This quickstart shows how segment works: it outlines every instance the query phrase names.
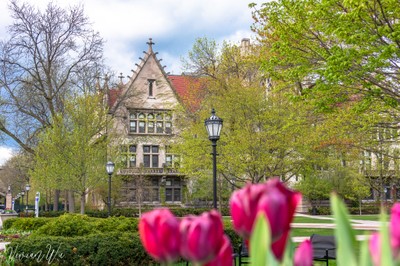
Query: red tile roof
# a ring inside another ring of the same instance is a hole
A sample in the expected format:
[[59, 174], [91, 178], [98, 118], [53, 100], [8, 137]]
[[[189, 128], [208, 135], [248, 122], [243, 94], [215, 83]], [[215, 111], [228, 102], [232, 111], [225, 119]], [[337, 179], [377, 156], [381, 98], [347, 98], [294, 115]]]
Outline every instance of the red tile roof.
[[110, 89], [108, 93], [108, 103], [107, 103], [109, 108], [111, 108], [115, 103], [120, 95], [122, 91], [118, 88], [112, 88], [114, 89]]
[[178, 96], [186, 109], [193, 112], [197, 110], [200, 106], [201, 101], [204, 96], [206, 83], [206, 78], [197, 77], [184, 75], [169, 75], [168, 77]]

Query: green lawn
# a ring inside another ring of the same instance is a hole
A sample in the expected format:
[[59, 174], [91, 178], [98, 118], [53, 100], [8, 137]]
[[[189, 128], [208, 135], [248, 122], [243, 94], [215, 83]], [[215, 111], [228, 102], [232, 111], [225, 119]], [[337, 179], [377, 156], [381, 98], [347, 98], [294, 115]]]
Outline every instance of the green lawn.
[[359, 220], [363, 220], [378, 221], [380, 220], [380, 216], [378, 215], [350, 215], [350, 219]]
[[[294, 220], [292, 221], [295, 223], [334, 223], [334, 220], [332, 219], [321, 219], [309, 217], [299, 216], [295, 216]], [[326, 217], [330, 217], [328, 216], [323, 216]]]

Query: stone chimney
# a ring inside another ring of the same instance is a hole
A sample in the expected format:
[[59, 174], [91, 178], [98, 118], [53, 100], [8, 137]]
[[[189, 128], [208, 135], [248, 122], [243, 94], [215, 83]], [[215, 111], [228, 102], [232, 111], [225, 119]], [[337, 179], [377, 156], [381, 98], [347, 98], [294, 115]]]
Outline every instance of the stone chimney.
[[241, 45], [240, 47], [241, 51], [241, 55], [248, 55], [250, 51], [250, 39], [248, 38], [243, 38], [241, 41]]

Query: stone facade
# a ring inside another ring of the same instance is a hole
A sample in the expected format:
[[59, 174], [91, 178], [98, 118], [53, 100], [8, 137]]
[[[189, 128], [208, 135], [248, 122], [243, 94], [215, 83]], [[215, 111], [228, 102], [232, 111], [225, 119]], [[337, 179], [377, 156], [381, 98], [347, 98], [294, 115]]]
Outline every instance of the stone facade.
[[183, 204], [184, 177], [179, 171], [179, 163], [180, 159], [177, 155], [169, 153], [169, 146], [178, 132], [179, 128], [175, 127], [176, 115], [173, 110], [180, 105], [182, 100], [179, 95], [185, 88], [176, 88], [172, 82], [181, 78], [177, 76], [168, 76], [153, 50], [153, 43], [151, 38], [148, 43], [148, 48], [133, 74], [126, 84], [120, 83], [117, 88], [109, 90], [107, 99], [113, 119], [113, 131], [117, 137], [113, 144], [119, 146], [119, 155], [121, 166], [117, 173], [123, 179], [121, 197], [116, 205], [125, 206], [132, 206], [138, 204], [145, 204], [158, 205], [163, 203], [170, 204]]

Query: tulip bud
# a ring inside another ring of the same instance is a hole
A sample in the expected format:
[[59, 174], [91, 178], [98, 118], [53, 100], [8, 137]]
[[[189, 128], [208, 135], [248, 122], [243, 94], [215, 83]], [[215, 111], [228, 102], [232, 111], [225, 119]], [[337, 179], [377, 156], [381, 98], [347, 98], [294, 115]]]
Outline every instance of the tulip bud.
[[286, 242], [290, 228], [290, 223], [292, 222], [295, 210], [301, 198], [301, 194], [288, 189], [282, 184], [278, 178], [273, 178], [263, 184], [248, 184], [243, 188], [234, 192], [230, 200], [231, 215], [233, 222], [233, 226], [236, 232], [245, 239], [249, 239], [258, 212], [264, 212], [268, 220], [270, 226], [272, 246], [274, 253], [278, 260], [282, 258], [286, 244]]
[[308, 239], [307, 239], [300, 244], [295, 252], [294, 257], [294, 266], [312, 266], [313, 264], [313, 255], [312, 244], [310, 240]]
[[210, 262], [204, 265], [207, 266], [232, 266], [233, 264], [233, 259], [232, 254], [233, 256], [233, 250], [229, 239], [225, 234], [223, 237], [222, 245], [216, 258]]
[[157, 261], [163, 263], [169, 263], [175, 261], [179, 256], [180, 243], [179, 224], [179, 220], [167, 209], [156, 209], [142, 215], [139, 222], [139, 231], [141, 242], [148, 253]]
[[181, 256], [187, 260], [196, 263], [206, 263], [214, 259], [218, 253], [222, 245], [224, 233], [221, 215], [217, 211], [213, 210], [212, 211], [203, 213], [201, 216], [188, 216], [183, 219], [180, 224], [181, 240]]

